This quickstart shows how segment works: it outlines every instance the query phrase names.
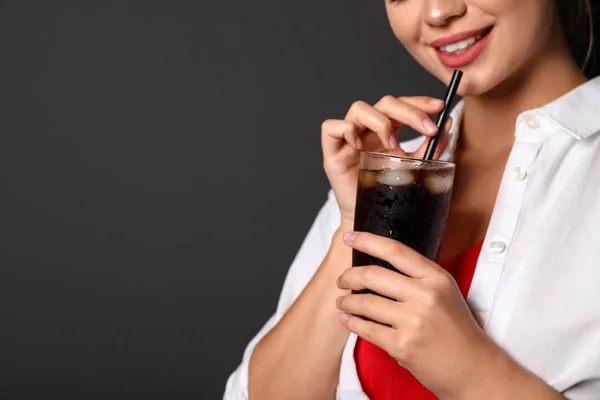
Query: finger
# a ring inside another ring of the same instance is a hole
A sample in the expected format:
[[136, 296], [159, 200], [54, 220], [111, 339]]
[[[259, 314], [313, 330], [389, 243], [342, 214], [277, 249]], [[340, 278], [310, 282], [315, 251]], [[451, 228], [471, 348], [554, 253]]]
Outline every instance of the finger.
[[[453, 123], [452, 117], [448, 117], [445, 127], [444, 131], [440, 134], [437, 145], [436, 150], [434, 154], [433, 159], [437, 160], [442, 154], [445, 150], [448, 145], [449, 141], [449, 133], [452, 127]], [[415, 157], [419, 158], [423, 157], [428, 146], [429, 140], [425, 140], [423, 144], [413, 153]]]
[[389, 118], [385, 115], [377, 110], [372, 106], [362, 101], [358, 101], [353, 104], [348, 112], [345, 119], [376, 133], [382, 144], [387, 150], [393, 150], [398, 147], [397, 138], [396, 140], [397, 129]]
[[383, 324], [393, 326], [397, 326], [398, 312], [399, 303], [395, 301], [377, 295], [369, 294], [351, 294], [337, 299], [336, 304], [340, 310], [350, 314], [362, 316]]
[[[374, 108], [393, 120], [409, 126], [421, 134], [428, 136], [432, 136], [437, 133], [438, 129], [435, 123], [423, 109], [408, 102], [400, 100], [392, 96], [386, 96], [373, 106]], [[419, 102], [415, 101], [413, 102], [419, 104]]]
[[392, 342], [394, 337], [394, 328], [389, 327], [376, 322], [365, 320], [357, 316], [345, 313], [342, 313], [340, 317], [340, 321], [345, 328], [354, 333], [363, 339], [368, 341], [380, 347], [385, 350], [388, 347], [387, 344]]
[[362, 145], [357, 139], [360, 132], [365, 127], [361, 127], [356, 124], [346, 120], [326, 120], [322, 125], [322, 145], [324, 154], [332, 154], [337, 153], [346, 142], [351, 146], [357, 150], [360, 150]]
[[360, 291], [368, 289], [387, 297], [400, 301], [404, 301], [410, 298], [416, 294], [416, 289], [411, 279], [394, 271], [378, 266], [373, 265], [369, 266], [348, 268], [337, 280], [337, 286], [341, 289]]
[[444, 106], [444, 101], [439, 99], [427, 96], [402, 96], [397, 98], [398, 100], [411, 104], [416, 107], [420, 108], [428, 114], [435, 114], [441, 112]]
[[[407, 156], [406, 152], [401, 149], [399, 145], [393, 150], [388, 150], [383, 145], [380, 139], [375, 132], [370, 131], [366, 131], [360, 135], [359, 139], [362, 144], [362, 151], [383, 152], [391, 154], [398, 156]], [[399, 143], [396, 138], [397, 143]]]
[[437, 273], [440, 267], [436, 264], [423, 256], [409, 247], [395, 240], [365, 232], [350, 232], [344, 235], [344, 241], [352, 248], [383, 260], [387, 261], [401, 272], [411, 277], [418, 278], [423, 278]]

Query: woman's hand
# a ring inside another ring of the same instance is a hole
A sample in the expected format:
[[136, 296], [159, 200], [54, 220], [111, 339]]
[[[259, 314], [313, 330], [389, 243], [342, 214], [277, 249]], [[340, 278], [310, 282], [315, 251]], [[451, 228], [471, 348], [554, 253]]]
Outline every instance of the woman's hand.
[[[428, 97], [400, 97], [386, 96], [373, 106], [361, 101], [354, 103], [349, 110], [344, 120], [326, 120], [322, 126], [322, 142], [324, 161], [324, 168], [336, 197], [340, 209], [343, 226], [353, 226], [354, 211], [360, 151], [389, 152], [398, 155], [407, 156], [398, 145], [397, 134], [401, 125], [408, 125], [425, 136], [433, 136], [438, 131], [435, 123], [429, 118], [428, 114], [438, 113], [443, 109], [444, 101]], [[447, 134], [453, 121], [449, 117], [437, 149], [436, 158], [447, 145]], [[409, 156], [422, 157], [427, 146], [427, 140], [421, 148]]]
[[477, 324], [451, 275], [441, 267], [408, 247], [394, 240], [367, 233], [350, 232], [343, 237], [350, 247], [387, 261], [405, 275], [377, 266], [351, 267], [338, 278], [338, 288], [357, 290], [369, 289], [388, 298], [370, 294], [351, 294], [337, 299], [337, 305], [344, 313], [341, 318], [342, 324], [350, 331], [380, 347], [387, 352], [439, 397], [459, 398], [458, 393], [467, 385], [478, 384], [473, 381], [478, 368], [482, 368], [487, 356], [491, 354], [496, 346]]

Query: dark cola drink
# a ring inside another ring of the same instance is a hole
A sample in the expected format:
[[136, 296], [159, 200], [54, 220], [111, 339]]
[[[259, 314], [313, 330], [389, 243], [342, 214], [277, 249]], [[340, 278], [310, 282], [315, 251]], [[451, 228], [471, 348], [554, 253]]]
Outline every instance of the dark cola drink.
[[[436, 260], [447, 218], [451, 196], [454, 177], [454, 164], [445, 162], [433, 161], [424, 162], [420, 160], [372, 153], [362, 153], [361, 158], [361, 168], [358, 181], [354, 227], [355, 231], [363, 231], [394, 239], [410, 247], [431, 260]], [[399, 271], [387, 262], [361, 252], [353, 250], [353, 266], [378, 265], [397, 272]]]

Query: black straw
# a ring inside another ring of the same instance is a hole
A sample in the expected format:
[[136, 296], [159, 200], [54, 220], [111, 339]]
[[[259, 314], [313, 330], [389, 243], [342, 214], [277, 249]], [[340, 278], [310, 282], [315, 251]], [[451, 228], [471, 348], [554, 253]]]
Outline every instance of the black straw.
[[430, 139], [424, 155], [424, 160], [432, 160], [438, 144], [439, 137], [443, 130], [450, 112], [451, 106], [454, 99], [463, 74], [461, 70], [455, 70], [452, 77], [450, 84], [446, 93], [444, 107], [438, 116], [437, 121], [438, 133]]

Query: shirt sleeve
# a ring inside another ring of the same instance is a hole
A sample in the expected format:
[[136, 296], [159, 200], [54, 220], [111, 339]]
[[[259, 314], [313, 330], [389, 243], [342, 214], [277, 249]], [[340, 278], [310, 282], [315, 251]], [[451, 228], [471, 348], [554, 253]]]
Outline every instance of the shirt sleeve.
[[249, 361], [256, 344], [278, 323], [306, 286], [322, 262], [329, 248], [334, 233], [340, 223], [339, 212], [333, 191], [329, 191], [327, 200], [319, 212], [289, 269], [281, 292], [275, 314], [271, 316], [258, 333], [250, 342], [245, 349], [242, 361], [238, 367], [230, 376], [227, 381], [223, 400], [248, 400], [248, 371]]
[[569, 400], [595, 400], [599, 398], [600, 394], [600, 379], [594, 379], [592, 380], [588, 380], [581, 382], [570, 388], [562, 393], [563, 396]]

